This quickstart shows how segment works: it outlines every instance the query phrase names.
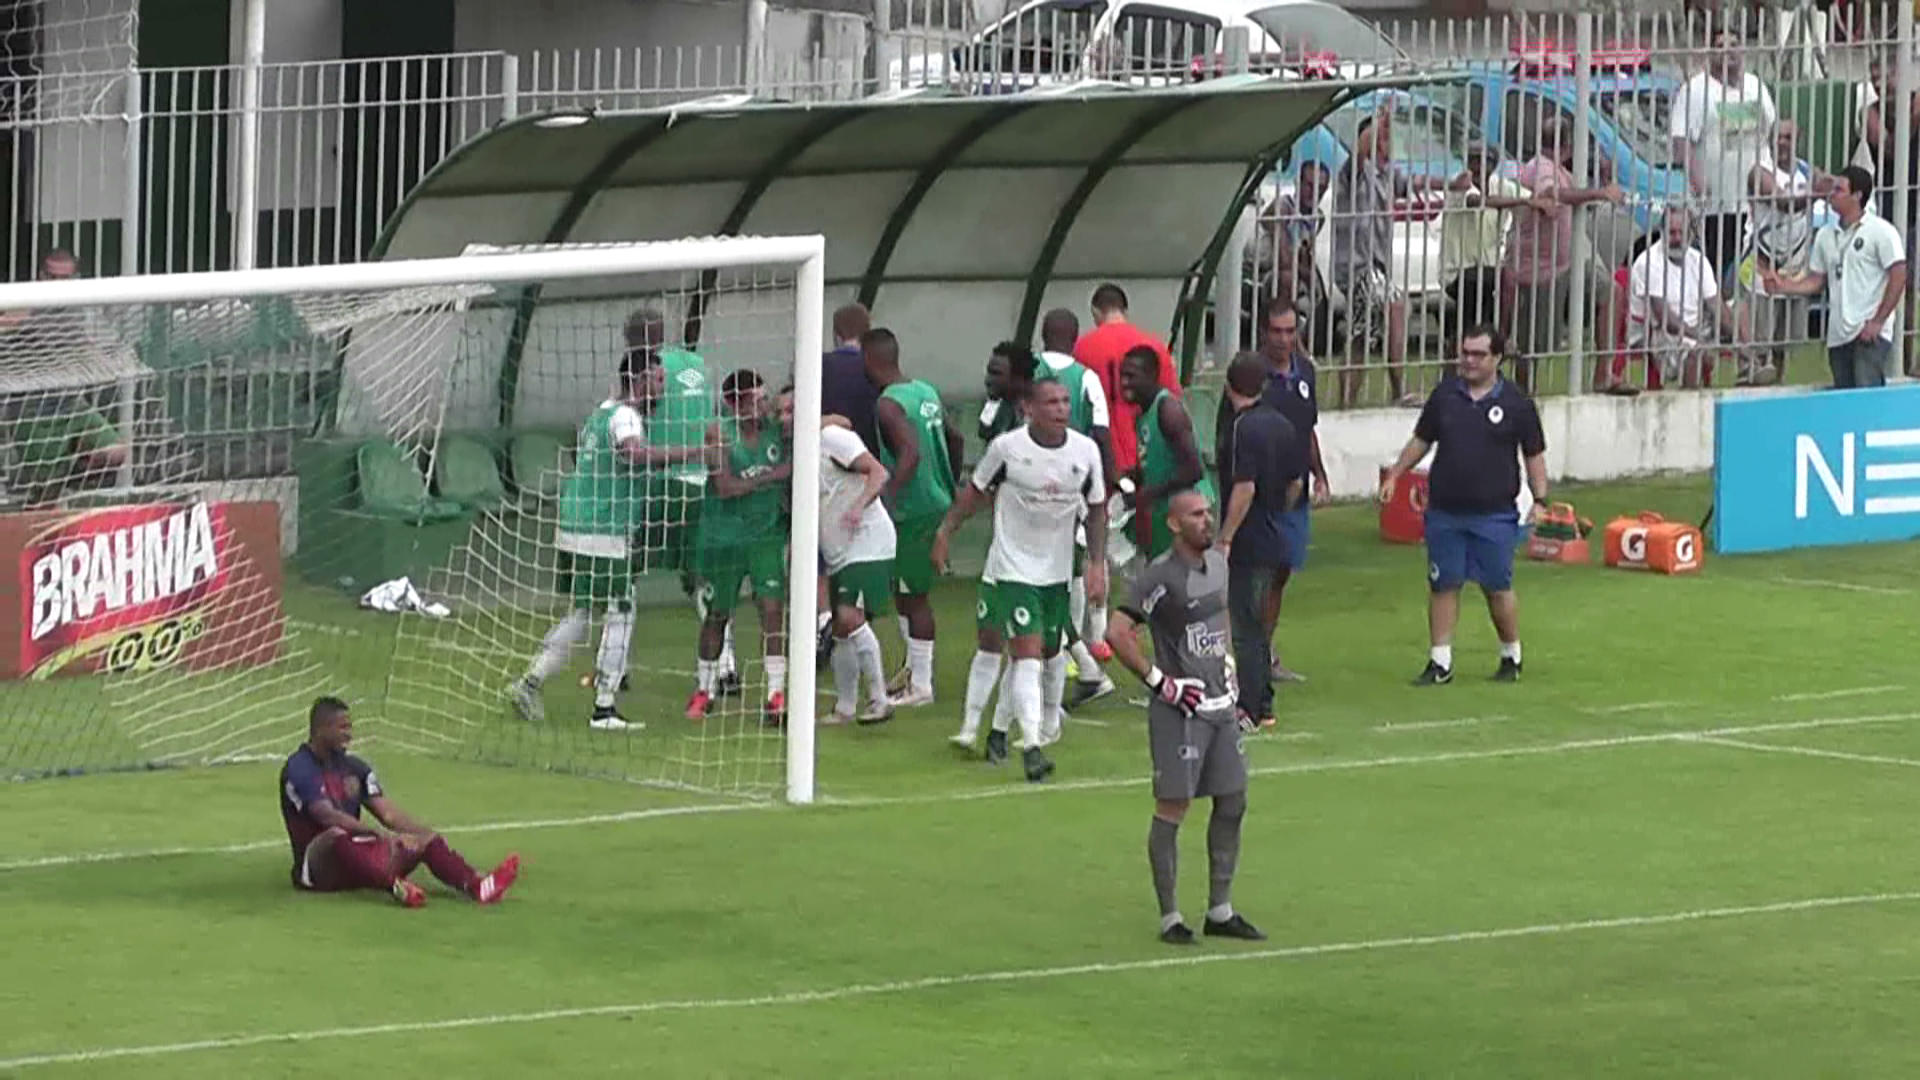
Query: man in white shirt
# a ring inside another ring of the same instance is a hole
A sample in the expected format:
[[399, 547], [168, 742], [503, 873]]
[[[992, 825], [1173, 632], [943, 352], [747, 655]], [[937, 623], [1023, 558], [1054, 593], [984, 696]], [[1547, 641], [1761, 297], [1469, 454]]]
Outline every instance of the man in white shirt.
[[1836, 177], [1830, 201], [1841, 223], [1825, 227], [1815, 238], [1807, 275], [1789, 279], [1769, 270], [1762, 277], [1769, 294], [1811, 296], [1826, 290], [1828, 303], [1826, 340], [1834, 389], [1884, 386], [1893, 372], [1894, 316], [1908, 285], [1906, 245], [1895, 226], [1869, 209], [1874, 189], [1872, 174], [1857, 166], [1849, 166]]
[[1744, 218], [1752, 169], [1772, 158], [1769, 139], [1779, 116], [1773, 97], [1758, 77], [1744, 70], [1739, 35], [1725, 30], [1716, 35], [1707, 70], [1691, 76], [1675, 96], [1671, 109], [1670, 133], [1676, 163], [1681, 166], [1704, 215], [1701, 221], [1704, 254], [1718, 276], [1724, 276], [1739, 252], [1745, 233]]
[[[835, 710], [824, 722], [875, 724], [891, 719], [893, 712], [886, 685], [880, 644], [870, 620], [888, 613], [894, 588], [893, 563], [896, 552], [896, 532], [879, 497], [889, 474], [843, 417], [828, 414], [822, 418], [820, 450], [819, 552], [828, 576], [834, 645], [830, 658], [837, 696]], [[782, 396], [781, 409], [787, 430], [791, 432], [793, 400], [788, 392]], [[861, 682], [866, 683], [868, 706], [855, 715]]]
[[1775, 128], [1773, 160], [1756, 165], [1750, 178], [1752, 197], [1751, 269], [1744, 265], [1739, 275], [1746, 294], [1742, 307], [1749, 317], [1742, 322], [1748, 340], [1768, 345], [1774, 366], [1742, 370], [1738, 385], [1770, 383], [1784, 375], [1788, 343], [1807, 337], [1808, 305], [1806, 298], [1770, 296], [1758, 272], [1764, 266], [1787, 278], [1803, 275], [1809, 268], [1814, 235], [1813, 214], [1815, 197], [1831, 188], [1832, 178], [1803, 164], [1797, 154], [1798, 126], [1792, 119], [1782, 119]]
[[1732, 340], [1735, 322], [1705, 255], [1693, 243], [1690, 212], [1676, 205], [1667, 210], [1662, 237], [1636, 258], [1629, 269], [1628, 349], [1649, 354], [1649, 384], [1666, 382], [1678, 379], [1689, 390], [1712, 381], [1712, 342]]
[[1456, 338], [1463, 327], [1497, 321], [1496, 306], [1501, 295], [1500, 270], [1514, 210], [1530, 205], [1531, 195], [1521, 184], [1497, 172], [1498, 151], [1483, 141], [1475, 139], [1466, 148], [1465, 162], [1468, 184], [1450, 186], [1446, 193], [1441, 234], [1442, 281], [1453, 307], [1449, 339]]
[[[1064, 383], [1048, 378], [1030, 385], [1026, 425], [991, 442], [935, 537], [932, 559], [944, 572], [952, 533], [990, 500], [994, 507], [994, 532], [983, 577], [994, 584], [982, 599], [999, 628], [1013, 662], [1009, 688], [1024, 740], [1023, 763], [1029, 782], [1044, 780], [1055, 768], [1041, 748], [1050, 740], [1042, 728], [1043, 718], [1058, 718], [1065, 689], [1066, 665], [1062, 648], [1069, 617], [1068, 584], [1072, 576], [1074, 533], [1084, 516], [1088, 555], [1085, 580], [1090, 603], [1106, 599], [1106, 483], [1098, 450], [1092, 440], [1070, 429], [1070, 395]], [[989, 734], [987, 759], [995, 764], [1007, 757], [1005, 733]]]

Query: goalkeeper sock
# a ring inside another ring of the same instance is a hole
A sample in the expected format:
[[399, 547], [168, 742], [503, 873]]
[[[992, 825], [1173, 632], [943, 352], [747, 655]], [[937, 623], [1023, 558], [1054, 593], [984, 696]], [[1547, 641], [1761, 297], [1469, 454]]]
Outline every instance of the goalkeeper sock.
[[1503, 658], [1512, 660], [1516, 664], [1521, 663], [1522, 657], [1521, 644], [1517, 640], [1513, 642], [1503, 642], [1500, 646], [1500, 654]]
[[1037, 750], [1042, 740], [1043, 699], [1042, 682], [1044, 663], [1038, 659], [1014, 659], [1012, 666], [1012, 684], [1013, 712], [1020, 726], [1025, 747]]
[[701, 659], [696, 663], [696, 687], [698, 692], [711, 695], [715, 687], [720, 661]]
[[1108, 610], [1105, 604], [1090, 604], [1088, 604], [1085, 637], [1088, 641], [1104, 643], [1108, 632]]
[[464, 858], [446, 844], [442, 837], [435, 835], [423, 850], [424, 861], [430, 872], [435, 878], [448, 886], [472, 896], [480, 876]]
[[977, 650], [970, 665], [963, 711], [963, 724], [960, 735], [970, 740], [977, 734], [988, 701], [992, 696], [1001, 671], [1001, 655]]
[[992, 720], [992, 730], [1004, 733], [1010, 731], [1014, 715], [1014, 663], [1010, 658], [1000, 680], [999, 691]]
[[527, 674], [529, 679], [537, 683], [543, 682], [564, 667], [571, 652], [584, 635], [589, 617], [585, 611], [575, 610], [570, 612], [548, 632], [543, 642], [542, 650], [536, 657]]
[[787, 658], [782, 655], [767, 655], [764, 660], [764, 666], [769, 693], [785, 694], [787, 683]]
[[910, 688], [913, 692], [931, 695], [933, 691], [933, 676], [934, 642], [930, 640], [921, 640], [909, 638], [907, 645], [908, 666], [910, 675]]
[[867, 683], [870, 702], [877, 708], [888, 705], [888, 697], [880, 643], [870, 624], [864, 624], [848, 638], [856, 656], [859, 670]]
[[[1209, 861], [1209, 917], [1217, 921], [1225, 921], [1231, 918], [1230, 893], [1240, 851], [1242, 826], [1247, 803], [1244, 793], [1214, 797], [1207, 833]], [[1215, 914], [1224, 910], [1226, 914]]]
[[1042, 723], [1043, 736], [1049, 741], [1059, 738], [1063, 717], [1063, 705], [1067, 675], [1067, 654], [1057, 653], [1044, 661], [1042, 693], [1044, 709]]
[[1452, 666], [1452, 648], [1450, 644], [1432, 646], [1430, 650], [1430, 658], [1432, 662], [1441, 668], [1450, 671]]
[[734, 646], [734, 623], [730, 618], [724, 627], [722, 649], [716, 664], [716, 675], [722, 678], [736, 674], [737, 670]]
[[392, 852], [390, 844], [381, 837], [365, 834], [351, 834], [342, 832], [332, 840], [331, 850], [336, 866], [343, 877], [356, 888], [390, 890], [397, 878], [392, 869]]
[[595, 708], [611, 708], [626, 668], [634, 618], [630, 611], [614, 611], [607, 615], [602, 628], [599, 651], [596, 660]]
[[849, 638], [836, 638], [836, 643], [831, 655], [831, 662], [837, 699], [835, 711], [843, 716], [852, 716], [857, 710], [861, 663]]
[[1177, 903], [1178, 824], [1155, 815], [1151, 820], [1147, 849], [1153, 884], [1162, 919], [1163, 929], [1180, 920]]

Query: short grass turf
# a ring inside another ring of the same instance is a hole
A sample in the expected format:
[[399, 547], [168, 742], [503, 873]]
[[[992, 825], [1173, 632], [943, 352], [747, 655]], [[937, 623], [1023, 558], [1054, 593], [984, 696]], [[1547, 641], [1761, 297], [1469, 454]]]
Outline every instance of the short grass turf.
[[[970, 582], [943, 586], [940, 702], [880, 728], [821, 731], [820, 806], [804, 809], [408, 753], [364, 725], [388, 789], [482, 865], [517, 849], [527, 871], [506, 904], [483, 910], [440, 892], [417, 913], [375, 896], [301, 896], [288, 889], [269, 764], [34, 781], [0, 787], [0, 910], [6, 911], [0, 1076], [318, 1077], [377, 1070], [477, 1077], [1330, 1076], [1915, 1076], [1920, 1063], [1907, 1020], [1920, 1006], [1920, 874], [1909, 837], [1920, 808], [1920, 668], [1914, 661], [1920, 544], [1712, 559], [1700, 575], [1673, 580], [1588, 567], [1521, 567], [1526, 681], [1493, 686], [1494, 640], [1471, 596], [1450, 688], [1408, 687], [1424, 658], [1423, 561], [1417, 550], [1380, 544], [1364, 507], [1320, 514], [1310, 566], [1289, 592], [1281, 637], [1288, 661], [1312, 679], [1283, 693], [1278, 731], [1247, 740], [1254, 775], [1235, 902], [1272, 940], [1162, 947], [1143, 853], [1150, 805], [1141, 714], [1132, 685], [1070, 722], [1048, 785], [957, 756], [948, 746], [969, 660]], [[1708, 504], [1704, 481], [1685, 478], [1564, 491], [1592, 518], [1646, 509], [1695, 518]], [[1196, 922], [1205, 903], [1204, 804], [1182, 832], [1182, 905]], [[629, 701], [660, 732], [676, 731], [683, 686]], [[657, 649], [690, 649], [690, 620], [658, 612], [645, 623]], [[378, 681], [372, 668], [339, 673], [354, 685]]]

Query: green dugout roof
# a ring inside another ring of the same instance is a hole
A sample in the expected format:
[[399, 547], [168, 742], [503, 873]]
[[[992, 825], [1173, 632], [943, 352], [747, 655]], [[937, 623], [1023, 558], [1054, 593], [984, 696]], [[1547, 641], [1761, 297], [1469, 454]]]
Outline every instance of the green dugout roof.
[[[466, 245], [639, 241], [706, 235], [823, 233], [827, 239], [827, 309], [857, 298], [900, 337], [908, 367], [944, 388], [976, 393], [985, 352], [999, 338], [1031, 339], [1041, 312], [1061, 305], [1084, 315], [1092, 287], [1109, 279], [1128, 289], [1136, 322], [1173, 332], [1187, 358], [1196, 351], [1198, 319], [1229, 232], [1258, 183], [1297, 137], [1344, 101], [1383, 83], [1303, 81], [1280, 75], [1229, 77], [1191, 86], [1140, 89], [1090, 82], [994, 97], [922, 91], [845, 103], [793, 104], [730, 96], [631, 113], [544, 113], [510, 120], [461, 147], [418, 185], [382, 232], [376, 258], [458, 255]], [[501, 387], [514, 387], [538, 306], [566, 299], [550, 289], [521, 297], [518, 333], [509, 334]], [[720, 344], [726, 300], [682, 304], [679, 327], [705, 351]]]

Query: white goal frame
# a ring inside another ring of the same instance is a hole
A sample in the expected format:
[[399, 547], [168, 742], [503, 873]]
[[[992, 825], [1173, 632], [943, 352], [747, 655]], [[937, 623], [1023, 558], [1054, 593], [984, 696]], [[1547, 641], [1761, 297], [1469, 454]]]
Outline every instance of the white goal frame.
[[792, 526], [789, 562], [786, 800], [802, 806], [815, 800], [816, 691], [815, 644], [816, 589], [818, 551], [821, 389], [824, 325], [824, 235], [696, 238], [549, 251], [398, 260], [310, 267], [123, 276], [0, 285], [0, 311], [187, 302], [268, 296], [366, 292], [414, 287], [472, 284], [516, 284], [617, 275], [767, 266], [793, 269], [795, 278], [793, 343], [795, 410], [792, 463]]

